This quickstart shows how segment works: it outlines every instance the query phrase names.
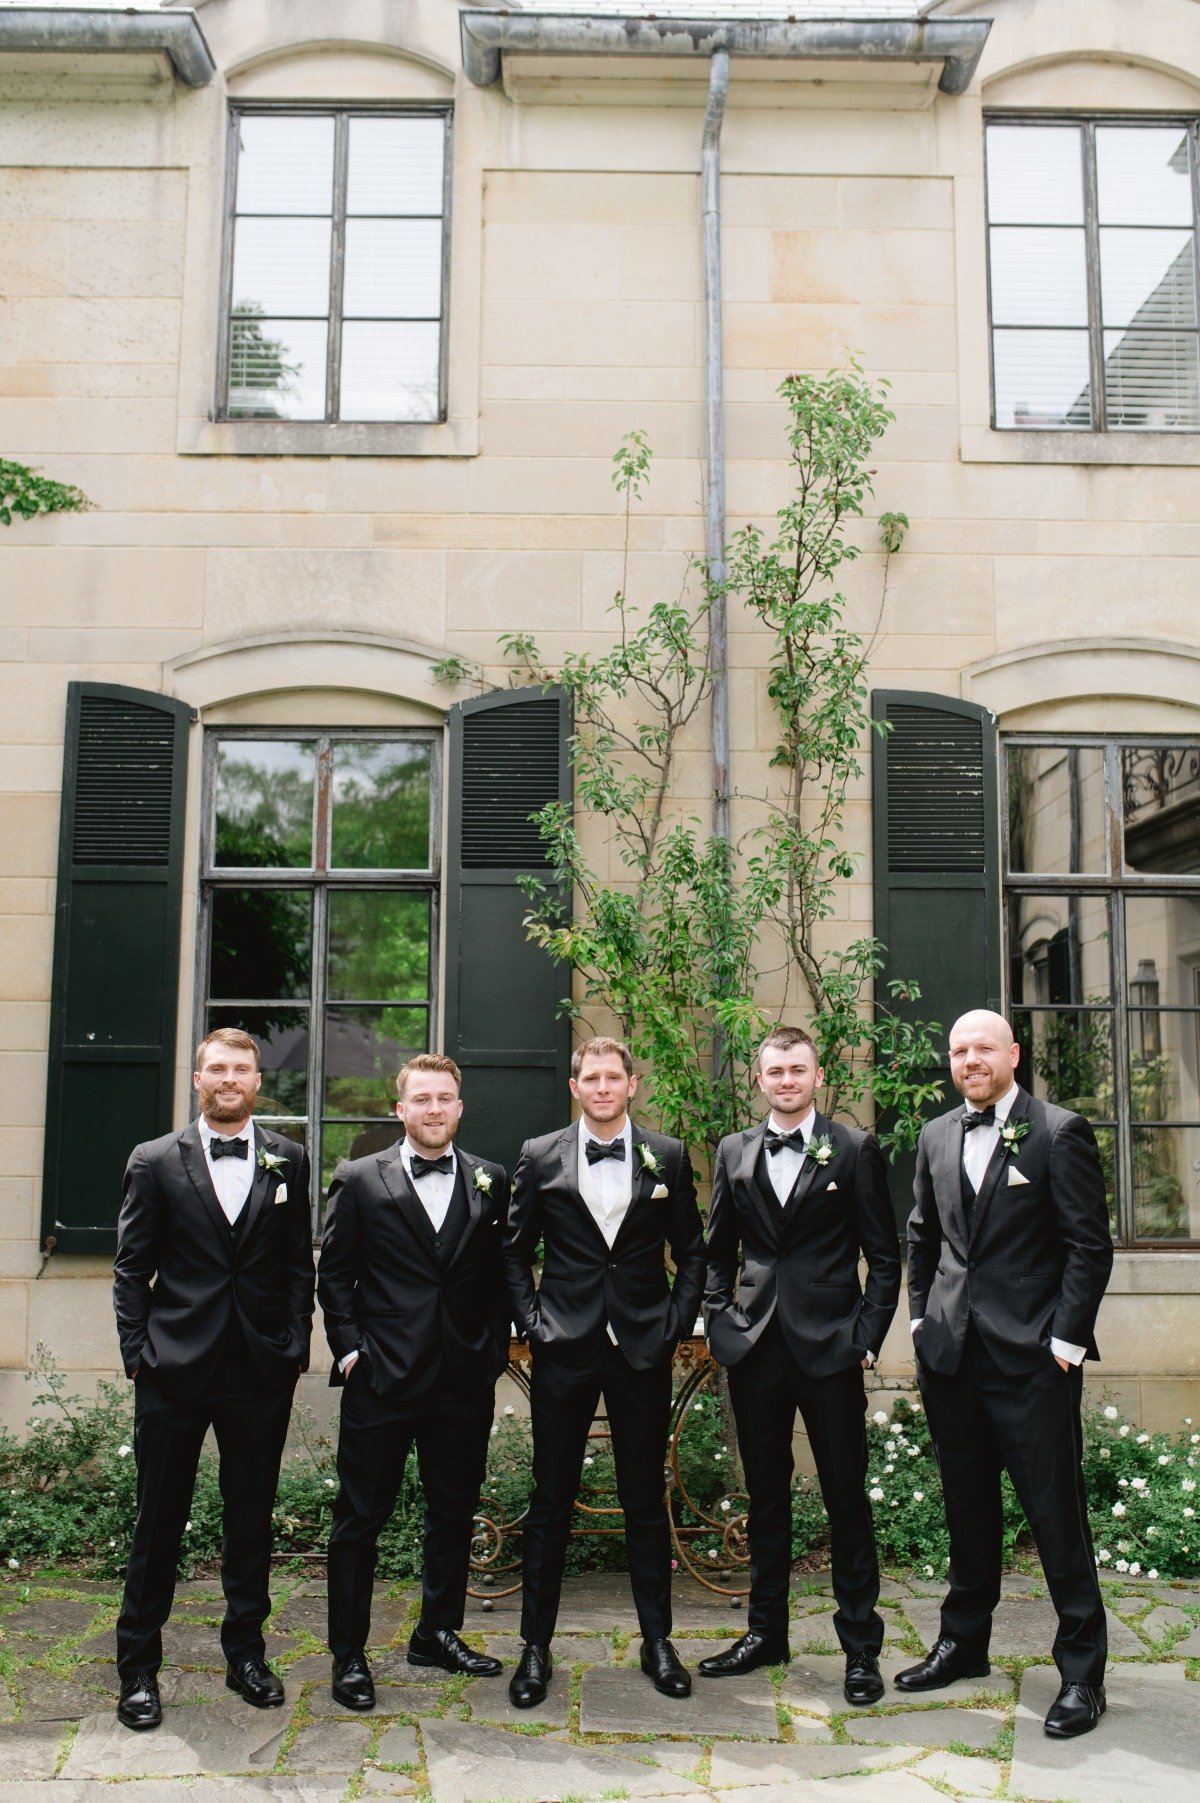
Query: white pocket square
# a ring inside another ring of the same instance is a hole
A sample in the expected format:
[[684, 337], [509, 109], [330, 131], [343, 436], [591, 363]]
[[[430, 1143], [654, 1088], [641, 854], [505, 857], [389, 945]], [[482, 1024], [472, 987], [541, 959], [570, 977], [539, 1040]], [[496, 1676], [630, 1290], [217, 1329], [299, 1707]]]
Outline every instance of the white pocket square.
[[288, 1192], [286, 1183], [280, 1183], [276, 1191], [273, 1199], [276, 1206], [286, 1203], [288, 1199]]
[[668, 1187], [664, 1184], [658, 1182], [653, 1189], [651, 1199], [658, 1200], [667, 1199], [669, 1194]]
[[836, 1191], [838, 1188], [836, 1181], [831, 1181], [826, 1185], [827, 1192], [832, 1191]]
[[1014, 1166], [1010, 1166], [1008, 1171], [1007, 1182], [1008, 1186], [1019, 1185], [1028, 1185], [1030, 1180], [1018, 1169]]

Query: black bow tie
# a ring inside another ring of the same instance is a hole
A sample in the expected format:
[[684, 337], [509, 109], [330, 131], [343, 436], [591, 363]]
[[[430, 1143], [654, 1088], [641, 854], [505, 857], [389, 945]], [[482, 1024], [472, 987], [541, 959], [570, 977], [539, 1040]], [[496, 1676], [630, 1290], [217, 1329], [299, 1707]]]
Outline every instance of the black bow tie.
[[454, 1158], [450, 1152], [439, 1157], [430, 1159], [414, 1153], [411, 1158], [411, 1173], [414, 1178], [419, 1178], [434, 1172], [449, 1174], [454, 1171]]
[[784, 1134], [768, 1127], [765, 1134], [765, 1144], [768, 1154], [773, 1155], [785, 1147], [804, 1153], [805, 1147], [803, 1128], [798, 1128]]
[[963, 1123], [964, 1132], [969, 1132], [980, 1126], [990, 1126], [995, 1124], [996, 1115], [994, 1105], [990, 1105], [982, 1111], [966, 1110]]
[[589, 1166], [608, 1158], [613, 1158], [623, 1162], [625, 1158], [625, 1143], [622, 1136], [608, 1142], [599, 1142], [589, 1137], [585, 1142], [585, 1153]]
[[231, 1157], [244, 1160], [248, 1157], [249, 1143], [245, 1138], [230, 1138], [212, 1137], [209, 1142], [209, 1157], [214, 1162], [223, 1157]]

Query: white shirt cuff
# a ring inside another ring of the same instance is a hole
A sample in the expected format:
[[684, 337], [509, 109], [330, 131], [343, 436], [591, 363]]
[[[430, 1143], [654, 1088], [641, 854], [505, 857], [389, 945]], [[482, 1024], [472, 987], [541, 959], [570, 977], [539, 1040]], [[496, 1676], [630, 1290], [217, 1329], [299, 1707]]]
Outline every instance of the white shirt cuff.
[[910, 1322], [910, 1333], [915, 1334], [916, 1330], [923, 1323], [924, 1316], [913, 1318]]
[[361, 1355], [357, 1349], [340, 1358], [338, 1362], [340, 1372], [345, 1375]]
[[1053, 1337], [1050, 1343], [1052, 1352], [1056, 1357], [1064, 1359], [1072, 1365], [1079, 1365], [1083, 1362], [1086, 1355], [1086, 1348], [1075, 1345]]
[[868, 1368], [874, 1368], [876, 1364], [876, 1355], [868, 1349], [865, 1355], [865, 1357]]

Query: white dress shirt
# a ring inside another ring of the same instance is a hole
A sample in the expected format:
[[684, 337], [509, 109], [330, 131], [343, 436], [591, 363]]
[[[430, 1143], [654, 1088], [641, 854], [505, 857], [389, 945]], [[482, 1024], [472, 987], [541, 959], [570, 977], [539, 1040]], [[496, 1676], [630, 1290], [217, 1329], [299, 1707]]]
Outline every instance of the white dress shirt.
[[[239, 1134], [226, 1135], [216, 1132], [202, 1116], [199, 1125], [200, 1136], [211, 1181], [224, 1214], [231, 1225], [236, 1221], [248, 1198], [255, 1174], [255, 1149], [252, 1123], [248, 1123]], [[223, 1156], [216, 1160], [211, 1157], [210, 1146], [213, 1139], [239, 1139], [249, 1142], [245, 1158]]]
[[[624, 1142], [624, 1159], [606, 1158], [589, 1165], [586, 1155], [587, 1141], [596, 1137], [587, 1126], [586, 1118], [580, 1119], [577, 1155], [577, 1181], [580, 1194], [610, 1250], [632, 1202], [634, 1180], [632, 1126], [627, 1116], [622, 1132], [616, 1138]], [[617, 1344], [616, 1336], [610, 1322], [605, 1325], [610, 1342]]]
[[[802, 1142], [794, 1146], [787, 1146], [765, 1154], [769, 1176], [778, 1201], [781, 1207], [785, 1206], [800, 1173], [812, 1136], [815, 1123], [815, 1106], [811, 1108], [798, 1124]], [[768, 1129], [780, 1133], [788, 1133], [796, 1129], [797, 1123], [787, 1126], [782, 1125], [772, 1112], [768, 1119]]]
[[432, 1171], [415, 1178], [412, 1169], [412, 1161], [414, 1154], [426, 1158], [436, 1155], [426, 1148], [414, 1146], [406, 1135], [400, 1156], [410, 1182], [432, 1224], [435, 1233], [439, 1233], [445, 1221], [451, 1202], [456, 1179], [457, 1161], [452, 1144], [442, 1153], [448, 1152], [454, 1161], [456, 1167], [447, 1173]]
[[[978, 1191], [983, 1182], [986, 1171], [1000, 1138], [1000, 1130], [1006, 1121], [1018, 1095], [1016, 1082], [994, 1103], [995, 1119], [994, 1124], [977, 1127], [963, 1136], [963, 1168], [973, 1188]], [[1073, 1365], [1082, 1364], [1087, 1349], [1052, 1337], [1050, 1344], [1052, 1353]], [[967, 1101], [965, 1107], [968, 1114], [984, 1112]], [[911, 1321], [911, 1330], [914, 1334], [924, 1316]]]

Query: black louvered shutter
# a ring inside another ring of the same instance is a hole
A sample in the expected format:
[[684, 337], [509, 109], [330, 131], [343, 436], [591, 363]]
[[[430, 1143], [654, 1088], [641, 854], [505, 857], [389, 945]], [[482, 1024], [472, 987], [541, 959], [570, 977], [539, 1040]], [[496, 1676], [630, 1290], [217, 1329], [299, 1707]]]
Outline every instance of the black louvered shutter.
[[[878, 990], [882, 1001], [890, 978], [914, 979], [921, 987], [921, 1000], [900, 1011], [940, 1023], [939, 1046], [944, 1054], [947, 1032], [956, 1017], [974, 1007], [1001, 1007], [1001, 945], [996, 724], [991, 712], [976, 704], [924, 692], [878, 691], [871, 696], [874, 719], [888, 722], [889, 732], [873, 741], [874, 932], [887, 948]], [[912, 1158], [897, 1159], [892, 1188], [899, 1222], [904, 1222], [911, 1207]], [[945, 1062], [938, 1072], [949, 1107], [956, 1099]]]
[[527, 939], [523, 921], [529, 905], [517, 881], [522, 874], [549, 875], [546, 853], [531, 814], [551, 802], [570, 799], [567, 704], [561, 691], [537, 689], [493, 693], [453, 707], [449, 717], [449, 790], [446, 882], [445, 1049], [463, 1069], [463, 1143], [476, 1153], [499, 1160], [511, 1172], [523, 1139], [549, 1130], [567, 1118], [570, 1026], [558, 1007], [570, 987], [570, 973]]
[[61, 1251], [107, 1252], [114, 1247], [124, 1164], [133, 1145], [170, 1129], [172, 1122], [188, 708], [170, 698], [114, 685], [72, 682], [68, 688], [52, 985], [42, 1219], [44, 1239]]

